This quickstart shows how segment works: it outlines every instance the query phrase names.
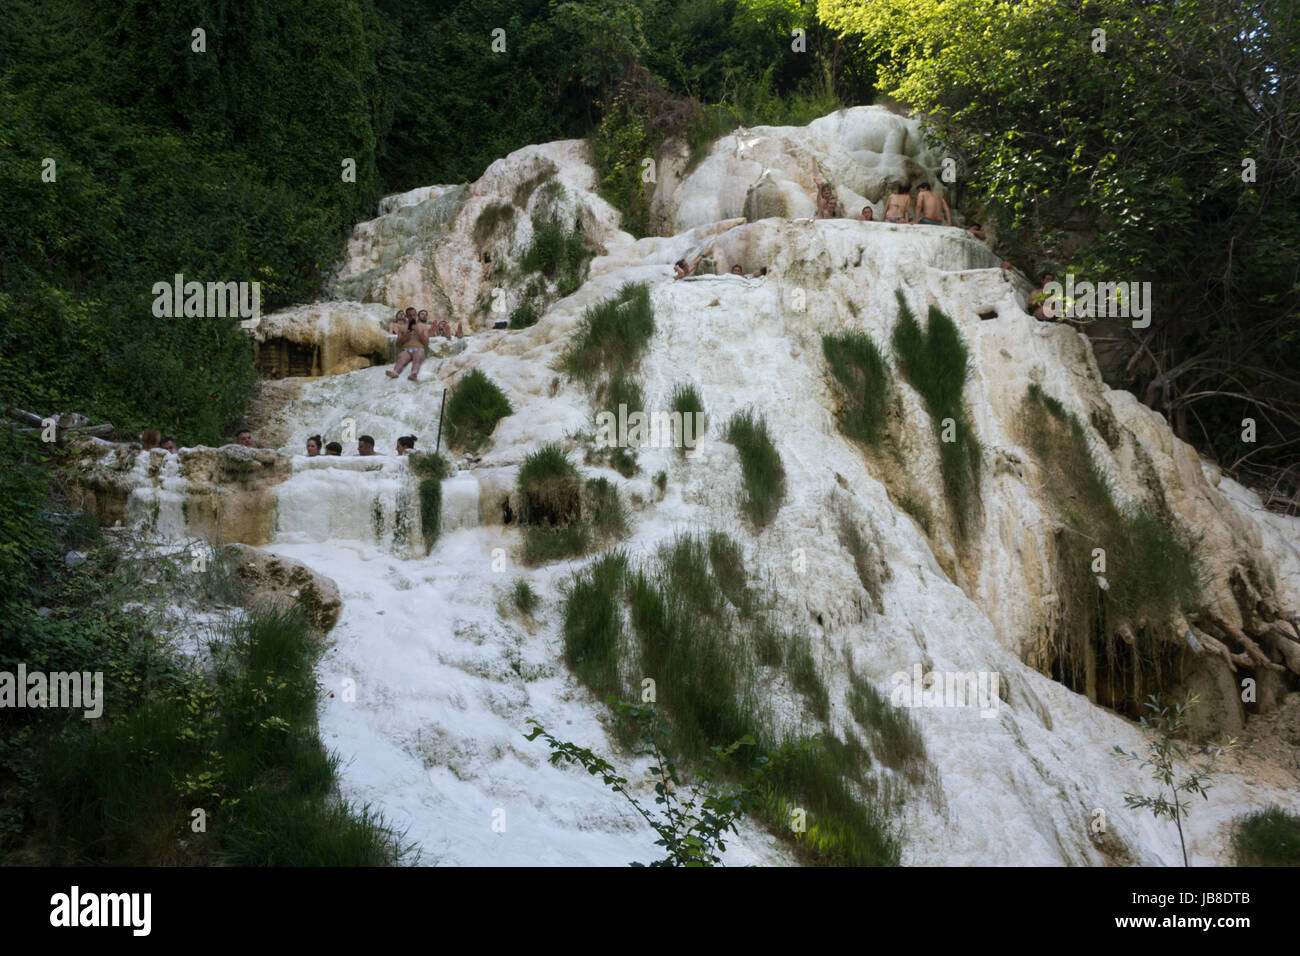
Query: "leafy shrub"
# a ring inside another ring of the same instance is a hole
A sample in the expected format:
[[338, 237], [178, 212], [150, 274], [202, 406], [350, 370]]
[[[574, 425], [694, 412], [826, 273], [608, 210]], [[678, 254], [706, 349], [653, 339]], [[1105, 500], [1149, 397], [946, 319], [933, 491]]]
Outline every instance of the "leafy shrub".
[[1300, 816], [1276, 806], [1242, 815], [1234, 822], [1232, 830], [1232, 843], [1238, 866], [1300, 866]]

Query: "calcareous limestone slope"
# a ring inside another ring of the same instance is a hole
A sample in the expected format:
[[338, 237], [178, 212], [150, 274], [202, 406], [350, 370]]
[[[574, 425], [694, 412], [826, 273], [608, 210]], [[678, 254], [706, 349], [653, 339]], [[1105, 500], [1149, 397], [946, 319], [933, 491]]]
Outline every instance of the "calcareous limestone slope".
[[[1023, 312], [1025, 288], [983, 244], [959, 228], [811, 220], [814, 172], [830, 180], [849, 209], [878, 204], [895, 180], [941, 182], [916, 122], [877, 108], [852, 108], [798, 129], [755, 128], [722, 138], [692, 172], [668, 163], [653, 203], [664, 235], [637, 240], [620, 231], [579, 140], [528, 147], [496, 162], [471, 186], [430, 187], [384, 201], [379, 218], [359, 225], [330, 288], [351, 318], [380, 328], [390, 310], [410, 304], [466, 323], [465, 347], [433, 353], [416, 384], [369, 366], [302, 382], [267, 426], [280, 454], [193, 450], [165, 462], [116, 450], [92, 469], [85, 483], [106, 517], [147, 524], [174, 537], [202, 531], [226, 481], [249, 511], [220, 527], [229, 541], [240, 531], [336, 580], [344, 602], [321, 679], [332, 690], [352, 680], [357, 700], [322, 704], [322, 730], [343, 756], [347, 796], [373, 802], [437, 860], [452, 863], [619, 863], [653, 854], [650, 836], [618, 800], [585, 775], [556, 769], [521, 734], [530, 715], [570, 738], [609, 752], [602, 705], [563, 668], [559, 589], [582, 560], [527, 570], [519, 565], [520, 532], [506, 518], [520, 461], [543, 442], [564, 442], [577, 462], [595, 423], [590, 393], [555, 369], [584, 311], [632, 281], [649, 284], [656, 330], [637, 372], [648, 410], [665, 410], [674, 384], [695, 384], [713, 424], [691, 459], [669, 448], [640, 448], [640, 473], [629, 479], [594, 465], [634, 506], [628, 552], [645, 555], [682, 530], [722, 529], [742, 543], [751, 572], [769, 583], [784, 621], [807, 637], [832, 698], [831, 727], [850, 725], [844, 698], [850, 667], [888, 693], [898, 672], [994, 672], [1000, 684], [992, 714], [956, 707], [917, 709], [940, 797], [910, 800], [901, 816], [905, 862], [924, 864], [1180, 864], [1175, 828], [1124, 808], [1123, 793], [1150, 789], [1145, 775], [1109, 751], [1144, 746], [1135, 724], [1051, 678], [1060, 577], [1054, 541], [1063, 520], [1045, 483], [1060, 479], [1025, 446], [1025, 395], [1034, 384], [1082, 422], [1087, 444], [1121, 504], [1141, 504], [1200, 540], [1204, 614], [1150, 626], [1168, 629], [1183, 686], [1202, 690], [1213, 713], [1206, 732], [1240, 728], [1245, 714], [1235, 683], [1246, 674], [1259, 681], [1261, 710], [1295, 688], [1300, 658], [1293, 616], [1300, 607], [1300, 522], [1265, 513], [1256, 497], [1200, 461], [1156, 413], [1102, 383], [1087, 339], [1068, 326], [1038, 323]], [[874, 456], [840, 434], [821, 335], [860, 330], [888, 352], [900, 294], [920, 317], [933, 305], [954, 319], [971, 356], [964, 398], [981, 445], [979, 514], [971, 537], [961, 541], [944, 498], [935, 430], [920, 396], [899, 377], [891, 426], [900, 457]], [[371, 435], [390, 457], [397, 436], [414, 432], [432, 450], [442, 393], [477, 368], [503, 388], [515, 410], [443, 486], [443, 535], [426, 555], [413, 476], [397, 457], [312, 460], [299, 456], [306, 437]], [[510, 331], [486, 327], [520, 300], [530, 279], [514, 268], [541, 218], [576, 226], [597, 254], [577, 292], [551, 301], [535, 326]], [[758, 533], [741, 516], [742, 479], [736, 451], [715, 427], [746, 407], [766, 417], [787, 474], [787, 497], [771, 524]], [[1223, 828], [1234, 814], [1272, 802], [1300, 809], [1297, 787], [1229, 766], [1206, 804], [1198, 801], [1188, 822], [1193, 863], [1225, 862]], [[886, 575], [876, 603], [835, 531], [845, 513], [864, 530]], [[766, 277], [672, 277], [672, 262], [711, 245], [718, 270], [767, 267]], [[753, 827], [729, 853], [729, 862], [788, 862], [788, 850]], [[522, 575], [545, 600], [532, 620], [510, 610], [507, 590]], [[341, 329], [336, 301], [304, 306], [275, 328], [315, 315]], [[511, 821], [504, 835], [490, 827], [497, 808]], [[773, 709], [791, 701], [789, 688], [773, 687]], [[662, 495], [649, 478], [662, 469], [668, 480]], [[369, 351], [373, 336], [347, 333]]]

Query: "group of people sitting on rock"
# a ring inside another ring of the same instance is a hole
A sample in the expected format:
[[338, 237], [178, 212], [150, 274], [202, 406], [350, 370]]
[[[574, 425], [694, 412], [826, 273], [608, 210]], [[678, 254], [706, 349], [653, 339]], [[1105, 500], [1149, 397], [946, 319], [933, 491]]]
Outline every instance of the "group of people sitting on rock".
[[[710, 246], [689, 262], [684, 258], [677, 261], [674, 265], [674, 278], [679, 279], [694, 275], [701, 262], [711, 255], [714, 247]], [[767, 275], [767, 267], [765, 266], [752, 271], [747, 271], [738, 263], [732, 265], [727, 274], [732, 276], [756, 278]]]
[[[145, 451], [150, 451], [156, 448], [164, 451], [168, 454], [176, 454], [180, 449], [175, 439], [169, 436], [161, 436], [159, 430], [153, 427], [147, 427], [140, 432], [139, 443]], [[259, 443], [254, 442], [251, 432], [248, 428], [239, 428], [234, 435], [234, 443], [247, 447], [264, 447]]]
[[[454, 337], [448, 319], [440, 318], [430, 324], [427, 310], [416, 311], [413, 306], [397, 312], [394, 320], [389, 327], [389, 333], [397, 336], [398, 355], [394, 369], [388, 370], [386, 376], [397, 379], [408, 363], [412, 366], [407, 379], [417, 381], [419, 370], [425, 358], [425, 351], [429, 346], [431, 336], [443, 336], [449, 340]], [[463, 326], [458, 321], [454, 334], [455, 338], [463, 338]]]
[[145, 451], [160, 448], [169, 454], [175, 454], [179, 450], [175, 439], [170, 436], [162, 436], [157, 428], [149, 427], [142, 430], [139, 440]]
[[[322, 437], [318, 434], [309, 437], [306, 441], [306, 453], [308, 457], [331, 456], [342, 456], [342, 445], [338, 442], [322, 443]], [[358, 439], [358, 448], [357, 455], [361, 457], [384, 456], [376, 451], [374, 438], [369, 435], [361, 435]], [[416, 435], [399, 436], [396, 443], [396, 455], [402, 456], [415, 450]]]

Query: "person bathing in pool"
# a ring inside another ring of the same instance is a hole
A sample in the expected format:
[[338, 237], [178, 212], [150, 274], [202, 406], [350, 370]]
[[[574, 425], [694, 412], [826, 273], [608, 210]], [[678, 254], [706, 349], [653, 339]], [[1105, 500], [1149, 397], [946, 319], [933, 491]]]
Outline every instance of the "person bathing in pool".
[[410, 362], [411, 370], [408, 379], [413, 382], [417, 380], [419, 370], [425, 358], [425, 351], [429, 344], [429, 329], [427, 325], [421, 325], [413, 313], [408, 318], [406, 328], [398, 334], [398, 354], [395, 368], [385, 372], [387, 376], [394, 379], [399, 378], [403, 369]]

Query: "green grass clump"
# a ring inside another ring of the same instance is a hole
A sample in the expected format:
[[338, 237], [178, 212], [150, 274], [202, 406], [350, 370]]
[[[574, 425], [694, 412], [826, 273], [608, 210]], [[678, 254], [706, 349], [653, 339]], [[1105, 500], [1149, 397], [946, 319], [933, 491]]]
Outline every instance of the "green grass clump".
[[[1163, 632], [1184, 612], [1196, 608], [1200, 593], [1200, 572], [1192, 541], [1178, 529], [1141, 506], [1120, 506], [1091, 452], [1082, 422], [1034, 384], [1025, 395], [1023, 426], [1027, 444], [1042, 464], [1046, 490], [1066, 526], [1055, 540], [1061, 598], [1056, 629], [1058, 636], [1053, 676], [1077, 691], [1086, 685], [1085, 663], [1091, 641], [1100, 666], [1113, 674], [1131, 653], [1116, 635], [1122, 624], [1131, 628], [1138, 639], [1137, 648], [1158, 688], [1165, 675], [1157, 660]], [[1105, 681], [1111, 692], [1109, 705], [1137, 711], [1141, 701], [1130, 698], [1129, 681]], [[1099, 589], [1092, 566], [1096, 547], [1104, 550], [1107, 591]]]
[[[664, 544], [637, 568], [630, 568], [623, 552], [615, 552], [576, 577], [565, 604], [566, 660], [596, 693], [640, 697], [642, 677], [655, 680], [657, 707], [672, 729], [672, 748], [681, 759], [698, 763], [719, 747], [749, 734], [761, 751], [773, 749], [779, 719], [766, 704], [784, 658], [783, 644], [793, 646], [786, 672], [817, 721], [829, 718], [829, 695], [803, 640], [785, 637], [761, 614], [760, 601], [748, 581], [739, 544], [717, 531], [706, 536], [683, 534]], [[898, 848], [890, 821], [870, 775], [871, 755], [853, 737], [846, 743], [831, 736], [812, 758], [789, 767], [759, 799], [759, 814], [773, 832], [790, 841], [801, 858], [810, 863], [860, 865], [897, 864]], [[808, 833], [791, 832], [789, 812], [797, 806], [808, 812]]]
[[[674, 387], [670, 399], [670, 411], [680, 415], [684, 434], [689, 420], [694, 440], [697, 443], [707, 430], [707, 419], [702, 399], [694, 385], [689, 383], [679, 383]], [[684, 443], [679, 447], [679, 451], [683, 456], [687, 449]], [[687, 418], [699, 414], [700, 418]], [[699, 421], [699, 428], [694, 424]]]
[[513, 589], [513, 600], [517, 609], [524, 614], [531, 614], [539, 603], [539, 598], [525, 579], [521, 578], [516, 578]]
[[586, 571], [576, 575], [566, 592], [563, 609], [564, 623], [565, 661], [572, 671], [599, 696], [617, 693], [619, 689], [619, 662], [624, 636], [623, 621], [619, 603], [627, 575], [627, 557], [622, 551], [614, 551], [603, 556]]
[[501, 389], [476, 367], [464, 376], [455, 388], [447, 404], [445, 423], [449, 447], [471, 451], [476, 450], [489, 438], [498, 421], [513, 412], [511, 404]]
[[927, 754], [919, 725], [909, 711], [896, 707], [865, 678], [850, 671], [850, 685], [846, 692], [846, 700], [852, 717], [868, 735], [874, 745], [873, 751], [884, 765], [905, 774], [917, 783], [927, 768]]
[[526, 566], [533, 567], [555, 561], [578, 557], [587, 553], [591, 546], [591, 530], [585, 522], [575, 521], [556, 526], [544, 525], [531, 526], [526, 528], [522, 560]]
[[581, 496], [582, 480], [576, 468], [559, 445], [551, 443], [543, 446], [527, 455], [520, 469], [518, 480], [521, 501], [520, 520], [525, 525], [563, 525], [579, 519], [581, 515]]
[[1232, 842], [1237, 866], [1300, 866], [1300, 816], [1275, 806], [1243, 815], [1235, 820], [1232, 829]]
[[581, 229], [577, 226], [570, 230], [558, 222], [545, 220], [535, 215], [532, 220], [533, 230], [533, 241], [520, 259], [520, 268], [525, 273], [539, 273], [556, 283], [556, 291], [561, 296], [569, 295], [581, 285], [587, 264], [594, 253], [587, 246]]
[[790, 648], [786, 661], [787, 673], [794, 688], [804, 699], [806, 704], [817, 719], [824, 722], [829, 718], [830, 703], [829, 692], [821, 676], [815, 660], [807, 646], [801, 641]]
[[476, 245], [481, 245], [488, 239], [493, 236], [501, 225], [512, 220], [516, 211], [513, 205], [506, 203], [489, 203], [479, 214], [475, 221], [473, 229], [473, 238]]
[[[971, 531], [972, 514], [978, 500], [981, 448], [962, 398], [969, 367], [968, 351], [955, 322], [935, 306], [929, 307], [928, 328], [923, 330], [900, 291], [897, 295], [901, 315], [893, 332], [893, 346], [903, 375], [921, 396], [940, 442], [940, 464], [946, 497], [952, 508], [959, 538], [966, 539]], [[944, 441], [945, 419], [951, 419], [955, 427], [952, 441]]]
[[586, 481], [584, 488], [583, 516], [596, 533], [607, 538], [618, 538], [626, 534], [628, 526], [627, 509], [619, 495], [617, 486], [605, 478], [600, 477]]
[[521, 303], [511, 314], [507, 323], [510, 329], [521, 329], [535, 325], [541, 315], [532, 300]]
[[630, 478], [640, 471], [635, 452], [617, 446], [610, 453], [609, 460], [612, 467], [621, 475], [626, 478]]
[[850, 332], [838, 335], [822, 335], [823, 351], [832, 375], [840, 387], [840, 402], [836, 417], [840, 427], [847, 436], [870, 445], [877, 444], [883, 433], [887, 417], [890, 382], [887, 364], [880, 350], [869, 336], [861, 332]]
[[426, 548], [426, 554], [431, 550], [440, 535], [441, 523], [442, 480], [449, 474], [450, 467], [446, 459], [439, 454], [424, 452], [410, 452], [405, 456], [412, 472], [419, 480], [418, 488], [420, 501], [422, 533]]
[[561, 358], [562, 368], [571, 378], [589, 382], [603, 372], [616, 373], [632, 368], [647, 346], [654, 331], [654, 318], [648, 286], [642, 283], [625, 283], [615, 296], [591, 307], [586, 310], [570, 344]]
[[859, 529], [857, 525], [847, 513], [840, 513], [838, 520], [837, 532], [839, 540], [852, 556], [859, 579], [871, 598], [877, 613], [884, 613], [883, 602], [883, 583], [891, 578], [890, 569], [884, 563], [877, 548], [868, 542]]
[[615, 371], [597, 390], [597, 402], [600, 411], [606, 411], [618, 418], [620, 405], [626, 406], [625, 414], [629, 416], [634, 412], [644, 411], [644, 402], [642, 390], [636, 380], [620, 368]]
[[727, 425], [725, 434], [726, 440], [736, 446], [739, 452], [746, 495], [743, 505], [744, 511], [756, 527], [762, 528], [774, 517], [782, 502], [785, 492], [785, 473], [779, 454], [771, 440], [765, 420], [751, 409], [735, 413]]

